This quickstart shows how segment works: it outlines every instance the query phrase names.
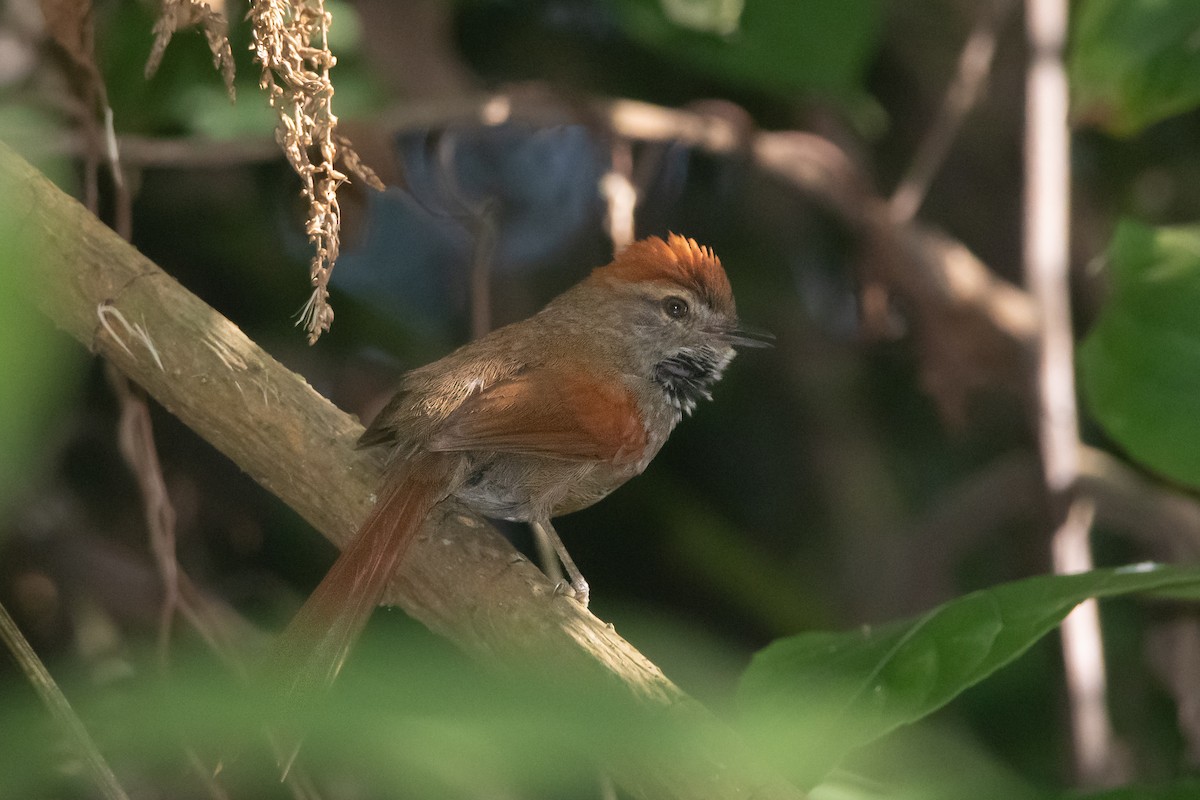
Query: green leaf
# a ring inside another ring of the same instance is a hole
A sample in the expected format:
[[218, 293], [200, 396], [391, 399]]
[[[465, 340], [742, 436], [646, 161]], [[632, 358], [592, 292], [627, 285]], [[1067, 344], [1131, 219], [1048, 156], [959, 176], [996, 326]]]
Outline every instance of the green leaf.
[[1200, 569], [1140, 565], [1067, 576], [1041, 576], [966, 595], [934, 609], [918, 618], [854, 632], [802, 634], [775, 642], [757, 654], [741, 680], [738, 694], [748, 731], [760, 736], [762, 749], [800, 782], [811, 786], [829, 772], [849, 751], [879, 738], [898, 727], [923, 718], [1024, 653], [1040, 638], [1055, 628], [1076, 605], [1086, 599], [1200, 584]]
[[762, 0], [620, 0], [616, 5], [621, 25], [633, 39], [686, 66], [728, 82], [762, 90], [790, 92], [813, 91], [856, 99], [863, 94], [862, 81], [880, 29], [880, 0]]
[[1200, 105], [1200, 4], [1192, 0], [1090, 0], [1075, 5], [1069, 66], [1074, 120], [1087, 124], [1095, 124], [1116, 135], [1133, 135], [1150, 124]]
[[1200, 261], [1200, 226], [1154, 228], [1127, 220], [1120, 223], [1107, 253], [1113, 293], [1096, 323], [1080, 348], [1078, 360], [1083, 394], [1090, 411], [1105, 429], [1131, 456], [1161, 474], [1193, 486], [1200, 486]]

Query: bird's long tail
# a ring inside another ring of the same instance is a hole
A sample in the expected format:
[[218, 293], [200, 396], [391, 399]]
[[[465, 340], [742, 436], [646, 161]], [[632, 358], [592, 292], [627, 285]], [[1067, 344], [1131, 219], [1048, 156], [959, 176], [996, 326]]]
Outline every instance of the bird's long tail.
[[[416, 457], [399, 466], [387, 479], [375, 506], [355, 536], [271, 648], [260, 675], [283, 705], [306, 704], [332, 683], [404, 557], [427, 515], [450, 491], [452, 460], [444, 454], [428, 453]], [[285, 773], [299, 744], [286, 744], [277, 740]]]

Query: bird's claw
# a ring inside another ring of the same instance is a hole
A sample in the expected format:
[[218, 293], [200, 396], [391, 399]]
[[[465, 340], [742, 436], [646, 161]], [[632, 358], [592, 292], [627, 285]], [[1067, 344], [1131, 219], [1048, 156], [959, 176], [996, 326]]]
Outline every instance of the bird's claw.
[[590, 597], [590, 588], [586, 581], [580, 580], [578, 583], [574, 582], [568, 583], [564, 581], [556, 582], [553, 592], [555, 596], [566, 596], [573, 599], [586, 609], [588, 605]]

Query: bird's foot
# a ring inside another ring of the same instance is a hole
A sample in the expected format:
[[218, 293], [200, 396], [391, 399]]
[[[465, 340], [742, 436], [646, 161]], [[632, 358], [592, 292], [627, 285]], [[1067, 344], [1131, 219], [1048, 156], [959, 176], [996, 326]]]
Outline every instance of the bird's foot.
[[586, 609], [588, 606], [590, 598], [590, 587], [586, 581], [581, 578], [577, 581], [573, 581], [569, 583], [564, 581], [557, 582], [554, 588], [554, 596], [567, 596], [573, 599]]

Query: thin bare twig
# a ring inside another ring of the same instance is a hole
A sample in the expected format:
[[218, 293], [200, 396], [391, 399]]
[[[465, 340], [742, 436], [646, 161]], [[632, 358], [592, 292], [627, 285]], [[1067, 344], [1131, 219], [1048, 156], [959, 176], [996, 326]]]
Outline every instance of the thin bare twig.
[[[121, 133], [116, 139], [124, 162], [132, 167], [144, 169], [224, 169], [270, 162], [280, 158], [279, 146], [269, 137], [224, 140], [198, 137], [163, 138]], [[47, 155], [83, 158], [87, 143], [77, 133], [62, 133], [33, 144]]]
[[41, 5], [48, 33], [68, 59], [68, 69], [74, 91], [81, 103], [77, 113], [84, 141], [84, 190], [85, 204], [93, 213], [97, 213], [99, 202], [99, 166], [102, 161], [108, 164], [114, 197], [116, 230], [128, 239], [131, 231], [130, 195], [120, 162], [119, 149], [105, 83], [95, 59], [94, 17], [90, 0], [42, 0]]
[[1098, 519], [1102, 525], [1125, 530], [1149, 548], [1155, 560], [1187, 563], [1200, 561], [1200, 502], [1193, 496], [1153, 480], [1107, 452], [1085, 445], [1080, 448], [1078, 489], [1096, 501]]
[[1176, 699], [1176, 713], [1179, 729], [1186, 746], [1186, 759], [1193, 766], [1200, 764], [1200, 695], [1196, 687], [1196, 675], [1200, 673], [1200, 618], [1193, 614], [1159, 624], [1150, 632], [1147, 649], [1150, 663], [1159, 678]]
[[186, 604], [181, 596], [179, 580], [180, 569], [176, 558], [175, 511], [168, 494], [153, 438], [153, 432], [148, 407], [143, 396], [134, 389], [127, 378], [110, 365], [106, 370], [108, 381], [118, 399], [121, 411], [118, 429], [118, 443], [121, 454], [136, 478], [142, 497], [150, 544], [163, 586], [163, 598], [160, 611], [158, 644], [160, 660], [165, 667], [168, 660], [173, 621], [179, 609]]
[[915, 217], [935, 176], [940, 169], [966, 117], [978, 102], [990, 73], [999, 33], [1013, 5], [1013, 0], [991, 0], [982, 6], [976, 23], [961, 51], [955, 75], [949, 86], [938, 114], [919, 146], [911, 164], [889, 201], [891, 213], [897, 222], [906, 222]]
[[57, 684], [5, 608], [0, 603], [0, 635], [40, 698], [72, 743], [83, 760], [86, 769], [107, 800], [128, 800], [128, 796], [86, 729]]
[[494, 203], [485, 201], [473, 215], [472, 226], [474, 238], [470, 278], [471, 335], [473, 339], [482, 337], [492, 329], [492, 276], [497, 242], [499, 234], [497, 216]]
[[[230, 647], [223, 647], [220, 637], [225, 631], [215, 631], [203, 608], [195, 603], [196, 591], [184, 591], [185, 579], [176, 557], [176, 514], [167, 490], [154, 440], [149, 408], [144, 396], [109, 360], [106, 364], [106, 376], [119, 404], [118, 447], [140, 488], [151, 549], [163, 587], [163, 594], [159, 614], [158, 654], [161, 668], [165, 670], [169, 662], [171, 637], [176, 616], [181, 613], [215, 653], [223, 657], [238, 674], [244, 674], [240, 661]], [[114, 183], [116, 231], [128, 242], [132, 233], [132, 198], [125, 186], [118, 158], [118, 150], [111, 111], [106, 110], [106, 142]], [[160, 370], [166, 370], [160, 355], [144, 325], [129, 323], [118, 309], [106, 302], [97, 308], [101, 323], [127, 353], [129, 349], [108, 322], [109, 315], [119, 321], [130, 335], [143, 343]], [[223, 800], [226, 796], [217, 783], [211, 769], [199, 764], [199, 757], [189, 746], [183, 745], [185, 757], [214, 800]]]
[[633, 159], [632, 146], [628, 139], [618, 137], [612, 144], [611, 168], [601, 179], [600, 189], [606, 205], [605, 228], [612, 244], [612, 252], [617, 254], [635, 239], [635, 212], [638, 200], [638, 193], [633, 181]]
[[[1095, 502], [1076, 493], [1079, 471], [1079, 444], [1069, 294], [1069, 161], [1068, 88], [1063, 57], [1068, 15], [1067, 0], [1026, 0], [1026, 15], [1030, 54], [1027, 82], [1024, 255], [1027, 281], [1040, 313], [1037, 395], [1040, 447], [1044, 477], [1057, 525], [1052, 542], [1054, 572], [1064, 574], [1086, 571], [1094, 566], [1088, 537], [1095, 513]], [[1089, 787], [1119, 782], [1122, 770], [1107, 709], [1107, 687], [1098, 606], [1093, 599], [1079, 606], [1062, 624], [1062, 638], [1078, 779]]]
[[122, 237], [128, 240], [132, 238], [132, 196], [121, 165], [120, 152], [114, 124], [114, 117], [105, 89], [100, 96], [102, 105], [104, 149], [112, 183], [114, 198], [114, 218], [113, 227]]

